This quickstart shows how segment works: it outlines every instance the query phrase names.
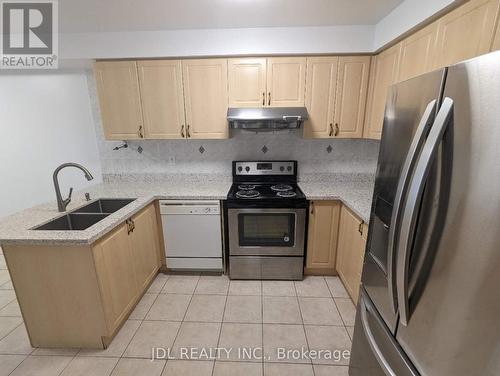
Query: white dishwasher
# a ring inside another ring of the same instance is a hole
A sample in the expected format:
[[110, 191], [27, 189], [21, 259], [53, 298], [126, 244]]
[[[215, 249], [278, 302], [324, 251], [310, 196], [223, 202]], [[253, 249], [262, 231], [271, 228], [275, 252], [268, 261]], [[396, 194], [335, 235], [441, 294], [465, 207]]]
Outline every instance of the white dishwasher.
[[160, 200], [160, 210], [164, 237], [167, 268], [177, 270], [206, 270], [223, 271], [222, 250], [221, 213], [220, 202], [215, 200]]

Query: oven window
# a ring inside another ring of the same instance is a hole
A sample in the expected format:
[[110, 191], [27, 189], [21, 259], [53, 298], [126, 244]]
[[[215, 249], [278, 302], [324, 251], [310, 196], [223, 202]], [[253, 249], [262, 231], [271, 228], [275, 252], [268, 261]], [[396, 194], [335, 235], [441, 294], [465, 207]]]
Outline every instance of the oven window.
[[248, 214], [239, 214], [238, 218], [239, 224], [239, 246], [274, 246], [293, 247], [295, 240], [295, 213], [250, 213]]

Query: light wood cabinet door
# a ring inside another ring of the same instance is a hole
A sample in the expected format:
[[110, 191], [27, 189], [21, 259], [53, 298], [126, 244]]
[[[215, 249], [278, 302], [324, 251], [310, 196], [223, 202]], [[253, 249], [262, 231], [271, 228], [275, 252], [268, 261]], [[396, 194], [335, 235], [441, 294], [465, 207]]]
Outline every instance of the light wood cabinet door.
[[401, 59], [399, 69], [398, 81], [403, 81], [428, 72], [432, 70], [435, 57], [437, 30], [437, 22], [434, 22], [412, 35], [402, 41], [401, 54]]
[[136, 61], [114, 61], [112, 62], [97, 62], [94, 67], [98, 95], [99, 99], [105, 137], [106, 139], [117, 140], [139, 139], [144, 137], [143, 122], [140, 99]]
[[144, 291], [157, 273], [160, 266], [158, 261], [159, 247], [159, 239], [155, 237], [155, 228], [157, 227], [156, 218], [156, 213], [154, 205], [150, 205], [132, 218], [134, 229], [130, 234], [130, 238], [132, 250], [134, 257], [134, 265], [135, 273], [138, 285], [138, 292]]
[[312, 138], [330, 138], [333, 134], [333, 123], [338, 67], [339, 57], [307, 57], [305, 104], [308, 112], [309, 118], [304, 125], [304, 136]]
[[367, 226], [354, 214], [347, 208], [347, 207], [343, 206], [340, 211], [340, 216], [336, 269], [339, 275], [354, 303], [356, 304], [359, 296], [359, 286], [361, 281], [361, 277], [366, 241]]
[[338, 80], [335, 97], [334, 128], [333, 135], [337, 138], [358, 138], [362, 137], [367, 95], [371, 56], [356, 56], [348, 57], [339, 57]]
[[337, 201], [313, 201], [310, 205], [306, 267], [307, 274], [334, 274], [335, 270], [339, 216], [341, 204]]
[[373, 62], [370, 74], [369, 95], [366, 118], [364, 128], [364, 137], [368, 138], [379, 139], [381, 138], [387, 95], [389, 86], [396, 82], [399, 69], [399, 65], [401, 50], [401, 43], [398, 44], [388, 49], [377, 55]]
[[134, 264], [137, 260], [134, 258], [129, 237], [127, 226], [123, 224], [107, 236], [98, 242], [93, 248], [96, 268], [100, 286], [106, 319], [110, 333], [119, 326], [135, 303], [135, 299], [139, 291], [135, 273]]
[[267, 58], [267, 101], [266, 105], [273, 107], [300, 107], [304, 106], [305, 100], [306, 59], [304, 57], [281, 57], [277, 58]]
[[185, 138], [185, 124], [184, 101], [182, 82], [182, 73], [181, 62], [178, 60], [151, 60], [147, 61], [138, 61], [138, 68], [142, 108], [144, 120], [144, 127], [145, 137], [149, 139], [174, 139]]
[[500, 9], [497, 18], [497, 26], [495, 35], [491, 51], [493, 51], [500, 50]]
[[453, 64], [489, 52], [491, 47], [495, 30], [495, 21], [499, 4], [498, 0], [471, 0], [463, 5], [442, 17], [438, 22], [436, 57], [434, 67], [438, 68]]
[[266, 104], [266, 58], [242, 58], [240, 59], [229, 59], [228, 62], [229, 107], [264, 107]]
[[184, 94], [185, 98], [186, 124], [186, 138], [203, 139], [221, 139], [228, 138], [227, 110], [228, 106], [227, 71], [227, 59], [193, 59], [193, 60], [182, 60]]

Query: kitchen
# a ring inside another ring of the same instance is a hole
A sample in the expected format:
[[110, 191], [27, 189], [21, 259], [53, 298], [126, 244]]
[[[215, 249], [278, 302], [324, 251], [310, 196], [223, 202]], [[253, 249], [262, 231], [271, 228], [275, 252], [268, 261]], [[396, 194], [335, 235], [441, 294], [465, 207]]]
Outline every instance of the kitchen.
[[[2, 71], [0, 96], [7, 142], [2, 151], [2, 205], [0, 213], [0, 374], [13, 375], [236, 375], [442, 375], [497, 374], [495, 304], [488, 303], [483, 284], [494, 285], [498, 236], [494, 230], [500, 182], [491, 174], [498, 153], [491, 144], [499, 136], [494, 124], [498, 99], [499, 0], [420, 2], [412, 1], [356, 2], [358, 7], [337, 1], [316, 8], [297, 1], [280, 19], [272, 17], [282, 2], [250, 2], [212, 6], [192, 0], [179, 7], [176, 1], [110, 13], [113, 5], [59, 3], [59, 69]], [[426, 344], [441, 354], [444, 362], [428, 353]], [[454, 249], [455, 264], [443, 259]], [[458, 300], [465, 313], [451, 311]], [[227, 17], [210, 17], [216, 9]], [[485, 257], [470, 258], [472, 249]], [[478, 320], [466, 321], [467, 315], [478, 315]], [[489, 206], [476, 198], [488, 196]], [[440, 309], [432, 300], [449, 304]], [[243, 11], [249, 19], [233, 17]]]

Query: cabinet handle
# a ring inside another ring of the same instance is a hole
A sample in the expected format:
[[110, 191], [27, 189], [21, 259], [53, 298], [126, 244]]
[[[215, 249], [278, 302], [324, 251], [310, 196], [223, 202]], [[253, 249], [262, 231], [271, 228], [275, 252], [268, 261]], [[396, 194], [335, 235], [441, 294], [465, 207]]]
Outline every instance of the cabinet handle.
[[335, 134], [333, 135], [338, 136], [339, 132], [339, 127], [338, 123], [335, 123]]
[[184, 125], [182, 125], [181, 128], [181, 137], [184, 138], [185, 138], [184, 129]]
[[361, 221], [358, 228], [358, 231], [362, 237], [363, 234], [363, 227], [364, 221]]
[[268, 92], [268, 106], [270, 106], [271, 102], [271, 92]]
[[263, 98], [262, 102], [262, 106], [265, 106], [265, 92], [262, 93]]
[[188, 123], [186, 130], [187, 134], [187, 138], [190, 138], [191, 137], [190, 132], [190, 126]]
[[141, 126], [143, 125], [139, 126], [138, 134], [140, 138], [144, 138], [142, 130], [143, 127]]
[[314, 213], [314, 204], [315, 203], [311, 202], [310, 209], [310, 214], [313, 215]]
[[329, 127], [330, 127], [329, 136], [330, 138], [333, 134], [333, 124], [331, 123], [330, 122]]

